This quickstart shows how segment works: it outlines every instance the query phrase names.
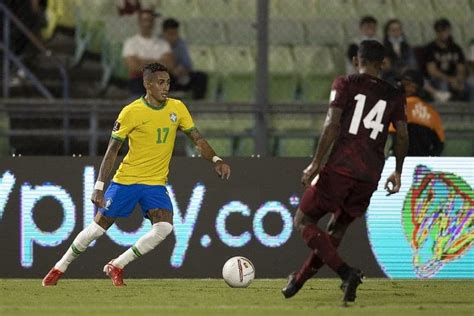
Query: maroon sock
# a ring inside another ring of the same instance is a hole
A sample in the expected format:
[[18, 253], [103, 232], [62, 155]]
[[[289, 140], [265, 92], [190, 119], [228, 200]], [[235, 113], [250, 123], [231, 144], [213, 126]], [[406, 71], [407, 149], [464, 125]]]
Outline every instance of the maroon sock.
[[[314, 251], [311, 251], [308, 257], [300, 269], [295, 275], [296, 283], [302, 286], [307, 280], [314, 276], [317, 272], [325, 263], [318, 257]], [[334, 237], [330, 235], [329, 236], [334, 247], [337, 249], [340, 244], [342, 240], [338, 238]]]
[[303, 238], [306, 243], [310, 248], [314, 250], [316, 255], [320, 258], [322, 262], [328, 265], [333, 271], [337, 271], [344, 263], [337, 253], [336, 247], [333, 244], [329, 235], [314, 224], [307, 224], [302, 233]]

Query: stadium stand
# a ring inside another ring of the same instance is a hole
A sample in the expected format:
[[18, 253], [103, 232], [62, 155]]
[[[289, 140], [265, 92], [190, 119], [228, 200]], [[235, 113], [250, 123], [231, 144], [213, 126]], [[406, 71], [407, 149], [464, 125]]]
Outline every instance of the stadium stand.
[[[415, 49], [422, 62], [423, 54], [422, 47], [434, 38], [433, 23], [439, 16], [451, 19], [454, 39], [465, 49], [474, 37], [474, 1], [470, 0], [330, 0], [300, 0], [291, 2], [284, 0], [270, 0], [269, 49], [269, 102], [290, 104], [301, 102], [326, 103], [333, 78], [344, 73], [345, 52], [348, 43], [358, 36], [358, 21], [362, 15], [370, 14], [378, 19], [378, 37], [382, 38], [382, 27], [388, 19], [394, 17], [401, 19], [408, 41]], [[205, 102], [229, 102], [246, 103], [255, 101], [256, 41], [256, 5], [252, 0], [143, 0], [142, 6], [151, 7], [160, 15], [156, 25], [156, 35], [160, 34], [160, 25], [163, 18], [174, 17], [183, 23], [182, 33], [189, 46], [194, 69], [208, 73], [209, 79]], [[72, 97], [103, 97], [123, 100], [127, 96], [122, 87], [129, 76], [121, 58], [123, 40], [137, 31], [136, 15], [119, 16], [115, 0], [90, 1], [84, 6], [84, 0], [54, 0], [47, 6], [48, 24], [41, 34], [56, 48], [66, 43], [65, 47], [73, 47], [73, 53], [64, 57], [73, 71]], [[197, 118], [204, 129], [216, 134], [223, 132], [238, 136], [233, 137], [225, 136], [212, 138], [213, 143], [228, 154], [250, 155], [255, 145], [251, 133], [254, 122], [253, 114], [231, 114], [226, 117], [218, 115]], [[273, 132], [272, 149], [277, 155], [310, 155], [314, 146], [314, 141], [296, 135], [312, 133], [313, 125], [307, 124], [298, 117], [289, 117], [285, 114], [288, 119], [270, 119], [283, 124], [277, 128], [273, 122], [269, 128]], [[445, 153], [472, 154], [472, 142], [464, 140], [447, 142]], [[58, 28], [74, 29], [74, 37], [71, 44], [66, 40], [58, 44]], [[446, 128], [459, 132], [473, 129], [471, 120], [465, 124], [450, 124], [448, 119]], [[284, 130], [294, 134], [283, 138]], [[284, 122], [293, 121], [293, 127]]]

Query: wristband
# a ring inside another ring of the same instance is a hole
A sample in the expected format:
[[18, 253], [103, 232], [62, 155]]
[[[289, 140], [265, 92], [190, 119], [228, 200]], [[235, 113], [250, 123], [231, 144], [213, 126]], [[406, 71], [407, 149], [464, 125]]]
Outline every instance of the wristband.
[[103, 191], [104, 187], [104, 182], [100, 181], [97, 181], [95, 184], [94, 189], [97, 190]]
[[217, 163], [219, 161], [223, 161], [223, 159], [217, 156], [213, 156], [215, 157], [212, 157], [212, 161], [213, 163]]

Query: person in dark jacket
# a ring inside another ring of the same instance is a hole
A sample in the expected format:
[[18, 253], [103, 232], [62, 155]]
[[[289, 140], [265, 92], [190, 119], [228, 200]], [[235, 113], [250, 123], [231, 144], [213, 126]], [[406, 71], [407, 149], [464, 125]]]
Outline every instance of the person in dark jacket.
[[382, 78], [390, 82], [395, 83], [402, 73], [405, 70], [409, 68], [416, 68], [416, 63], [413, 51], [406, 38], [403, 32], [403, 26], [399, 19], [391, 19], [386, 24], [384, 30], [384, 41], [383, 43], [386, 49], [386, 57], [383, 69]]

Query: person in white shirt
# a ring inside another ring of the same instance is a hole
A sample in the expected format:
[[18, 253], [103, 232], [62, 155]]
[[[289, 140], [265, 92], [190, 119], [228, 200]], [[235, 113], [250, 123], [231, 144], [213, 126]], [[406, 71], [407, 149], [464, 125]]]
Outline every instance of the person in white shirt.
[[155, 13], [151, 10], [140, 10], [138, 14], [138, 19], [139, 33], [131, 37], [126, 39], [123, 47], [122, 56], [124, 62], [129, 72], [130, 79], [129, 82], [129, 89], [132, 96], [140, 96], [145, 94], [142, 78], [142, 68], [148, 64], [157, 62], [163, 64], [169, 69], [173, 69], [175, 63], [170, 45], [164, 40], [157, 37], [154, 33], [155, 19]]

